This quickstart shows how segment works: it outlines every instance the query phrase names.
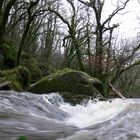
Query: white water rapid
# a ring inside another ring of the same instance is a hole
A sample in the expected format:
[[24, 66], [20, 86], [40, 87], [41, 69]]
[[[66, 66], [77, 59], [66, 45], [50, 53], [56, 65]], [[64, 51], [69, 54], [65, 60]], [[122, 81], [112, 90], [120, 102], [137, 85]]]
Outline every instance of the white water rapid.
[[16, 140], [20, 135], [25, 136], [29, 140], [140, 140], [140, 99], [113, 99], [109, 101], [104, 101], [90, 100], [82, 105], [78, 104], [73, 106], [69, 103], [65, 103], [63, 99], [59, 94], [53, 93], [49, 94], [37, 95], [30, 93], [26, 92], [20, 93], [12, 91], [0, 91], [0, 140]]
[[90, 99], [86, 105], [79, 105], [73, 106], [69, 104], [61, 104], [59, 108], [68, 113], [69, 115], [65, 122], [68, 124], [73, 125], [79, 128], [85, 128], [93, 125], [99, 123], [109, 120], [116, 116], [124, 110], [126, 109], [129, 104], [125, 101], [120, 99], [114, 99], [116, 100], [108, 101], [104, 101], [96, 102], [91, 100]]

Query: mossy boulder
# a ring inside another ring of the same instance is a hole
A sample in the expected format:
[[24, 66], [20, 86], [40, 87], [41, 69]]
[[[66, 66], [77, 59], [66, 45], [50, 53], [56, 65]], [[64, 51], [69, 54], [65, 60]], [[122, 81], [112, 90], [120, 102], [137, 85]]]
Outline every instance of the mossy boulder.
[[5, 85], [7, 90], [10, 89], [8, 90], [22, 91], [28, 89], [26, 88], [30, 88], [29, 87], [30, 76], [28, 70], [24, 67], [20, 66], [16, 68], [10, 70], [0, 71], [0, 83], [1, 87], [0, 85], [1, 89], [0, 90], [5, 89]]
[[56, 73], [50, 75], [43, 78], [32, 86], [29, 89], [30, 92], [41, 94], [42, 93], [48, 93], [57, 92], [66, 93], [66, 92], [75, 94], [84, 95], [88, 95], [92, 96], [97, 94], [101, 92], [102, 92], [103, 87], [101, 82], [98, 79], [94, 78], [83, 72], [69, 69], [66, 68], [66, 69], [61, 70], [56, 72]]

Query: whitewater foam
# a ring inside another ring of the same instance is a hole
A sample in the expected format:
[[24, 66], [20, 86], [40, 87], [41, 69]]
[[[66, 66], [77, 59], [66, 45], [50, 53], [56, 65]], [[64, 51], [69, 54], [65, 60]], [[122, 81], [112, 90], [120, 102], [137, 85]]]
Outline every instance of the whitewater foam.
[[73, 106], [67, 103], [68, 104], [61, 104], [60, 109], [68, 113], [69, 115], [69, 116], [65, 121], [66, 124], [69, 125], [73, 125], [80, 128], [85, 128], [96, 124], [99, 123], [109, 120], [113, 118], [123, 111], [124, 110], [125, 110], [128, 105], [128, 103], [121, 99], [115, 99], [111, 101], [113, 102], [107, 101], [100, 101], [95, 103], [95, 102], [91, 100], [86, 105], [79, 105]]
[[110, 102], [111, 101], [104, 101], [92, 100], [90, 99], [87, 103], [87, 101], [82, 105], [78, 104], [75, 106], [73, 106], [69, 103], [64, 102], [63, 98], [57, 93], [53, 93], [46, 95], [47, 94], [40, 95], [36, 95], [29, 93], [23, 93], [19, 94], [15, 92], [6, 92], [2, 91], [0, 96], [2, 99], [0, 103], [1, 108], [1, 112], [3, 110], [7, 112], [7, 109], [10, 113], [10, 109], [11, 109], [13, 113], [15, 109], [15, 112], [19, 114], [24, 113], [28, 115], [28, 113], [37, 118], [45, 118], [48, 120], [52, 119], [52, 121], [56, 120], [61, 122], [69, 126], [69, 125], [74, 126], [80, 128], [84, 128], [95, 125], [95, 124], [109, 120], [116, 116], [124, 110], [130, 104], [130, 100], [128, 103], [126, 100], [119, 99], [115, 99]]

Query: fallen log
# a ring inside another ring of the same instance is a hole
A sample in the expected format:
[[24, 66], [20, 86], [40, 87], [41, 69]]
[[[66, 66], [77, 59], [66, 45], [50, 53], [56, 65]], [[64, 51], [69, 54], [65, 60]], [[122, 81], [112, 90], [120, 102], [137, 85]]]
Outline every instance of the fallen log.
[[125, 99], [123, 98], [125, 98], [119, 91], [115, 89], [111, 83], [109, 83], [109, 86], [114, 93], [121, 98]]
[[0, 84], [0, 90], [10, 90], [9, 84], [11, 83], [7, 81], [5, 81], [5, 82]]

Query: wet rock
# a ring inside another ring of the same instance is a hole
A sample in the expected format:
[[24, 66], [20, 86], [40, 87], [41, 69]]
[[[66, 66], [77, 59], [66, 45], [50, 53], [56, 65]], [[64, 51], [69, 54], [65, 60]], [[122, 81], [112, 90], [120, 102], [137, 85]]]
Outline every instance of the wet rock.
[[97, 80], [99, 79], [94, 78], [83, 72], [69, 69], [66, 68], [66, 69], [61, 70], [56, 72], [56, 73], [50, 75], [43, 78], [32, 86], [29, 89], [30, 92], [41, 94], [42, 93], [50, 93], [54, 92], [69, 93], [80, 95], [85, 95], [92, 96], [97, 94], [101, 92], [102, 92], [103, 88], [101, 81]]

